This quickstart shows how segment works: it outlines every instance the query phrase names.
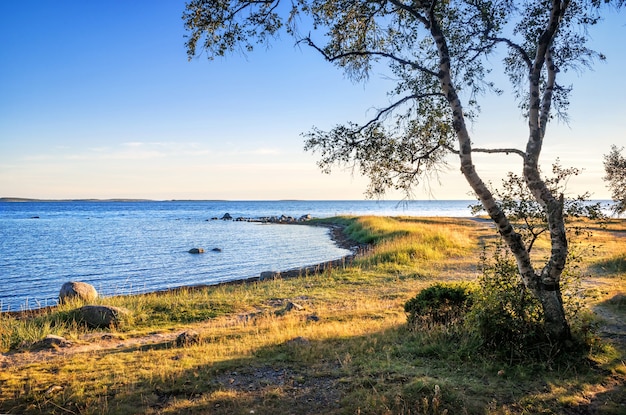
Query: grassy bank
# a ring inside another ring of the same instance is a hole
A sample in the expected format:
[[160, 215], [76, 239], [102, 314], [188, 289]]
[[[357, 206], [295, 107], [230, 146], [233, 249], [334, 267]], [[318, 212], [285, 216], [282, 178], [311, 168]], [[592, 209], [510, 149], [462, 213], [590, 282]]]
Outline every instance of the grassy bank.
[[[103, 414], [438, 414], [580, 414], [621, 414], [626, 411], [624, 329], [626, 318], [625, 221], [612, 221], [607, 228], [597, 228], [585, 244], [596, 249], [580, 263], [588, 277], [583, 285], [588, 309], [598, 311], [594, 321], [605, 340], [598, 340], [582, 362], [554, 361], [537, 363], [504, 361], [479, 350], [474, 338], [455, 338], [443, 329], [407, 331], [404, 303], [424, 288], [441, 281], [475, 281], [482, 244], [494, 242], [493, 229], [475, 221], [458, 219], [365, 217], [332, 219], [343, 224], [347, 235], [358, 242], [374, 244], [374, 249], [345, 268], [329, 269], [318, 275], [168, 293], [100, 299], [102, 303], [129, 308], [133, 316], [116, 330], [88, 330], [69, 319], [73, 304], [36, 316], [23, 319], [0, 315], [0, 413]], [[32, 346], [47, 334], [61, 335], [73, 343], [70, 347], [39, 350]], [[199, 332], [201, 344], [178, 348], [175, 337], [189, 328]]]

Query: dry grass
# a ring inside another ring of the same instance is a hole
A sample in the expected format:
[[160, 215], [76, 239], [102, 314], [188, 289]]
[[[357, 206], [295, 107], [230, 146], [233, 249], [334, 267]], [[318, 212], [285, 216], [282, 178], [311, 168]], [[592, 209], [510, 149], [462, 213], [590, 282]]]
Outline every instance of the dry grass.
[[[512, 365], [475, 354], [475, 346], [469, 341], [451, 342], [445, 333], [414, 333], [406, 331], [403, 304], [421, 289], [441, 280], [474, 280], [481, 242], [489, 241], [494, 231], [474, 221], [432, 218], [365, 218], [348, 220], [350, 232], [377, 244], [369, 255], [348, 268], [300, 278], [178, 292], [170, 294], [111, 298], [102, 301], [133, 310], [132, 324], [116, 331], [89, 331], [63, 319], [66, 308], [29, 320], [0, 317], [0, 348], [13, 348], [0, 363], [0, 412], [32, 414], [250, 414], [437, 414], [447, 410], [449, 414], [622, 413], [626, 399], [625, 344], [602, 343], [588, 355], [593, 364], [544, 366]], [[589, 304], [606, 312], [599, 317], [606, 322], [626, 320], [624, 271], [606, 266], [606, 261], [624, 254], [624, 245], [614, 233], [626, 231], [624, 221], [594, 231], [590, 245], [597, 244], [595, 256], [584, 259], [584, 269], [590, 273], [586, 286], [593, 294]], [[29, 345], [48, 333], [63, 334], [75, 342], [71, 348], [48, 351], [30, 350]], [[185, 348], [175, 346], [175, 335], [190, 327], [200, 333], [201, 343]], [[289, 309], [289, 301], [303, 307]]]

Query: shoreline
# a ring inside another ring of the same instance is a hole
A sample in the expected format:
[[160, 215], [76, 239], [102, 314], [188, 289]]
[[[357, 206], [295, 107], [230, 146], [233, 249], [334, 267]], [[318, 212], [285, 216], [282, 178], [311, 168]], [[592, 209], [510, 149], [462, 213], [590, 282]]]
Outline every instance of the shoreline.
[[[283, 224], [313, 226], [318, 226], [329, 228], [330, 240], [339, 247], [351, 251], [351, 253], [340, 258], [300, 267], [277, 271], [265, 271], [256, 276], [218, 282], [210, 284], [184, 285], [165, 289], [133, 294], [125, 294], [98, 298], [107, 298], [133, 296], [161, 295], [183, 291], [194, 291], [214, 287], [248, 284], [276, 279], [287, 279], [310, 275], [316, 275], [335, 268], [344, 267], [351, 264], [356, 258], [368, 250], [368, 245], [360, 244], [346, 236], [343, 225], [306, 222], [282, 222]], [[18, 318], [24, 318], [35, 317], [55, 310], [59, 304], [55, 305], [17, 311], [0, 311], [0, 316], [6, 316]]]
[[282, 271], [266, 271], [257, 276], [255, 276], [227, 281], [218, 282], [214, 284], [204, 284], [181, 286], [167, 289], [132, 295], [141, 295], [164, 294], [175, 292], [193, 290], [199, 290], [212, 287], [247, 284], [257, 282], [261, 282], [276, 279], [284, 279], [295, 278], [308, 275], [315, 275], [334, 268], [344, 267], [351, 264], [356, 258], [368, 250], [368, 245], [364, 245], [352, 240], [345, 235], [344, 231], [345, 227], [340, 225], [332, 224], [319, 224], [303, 222], [299, 223], [284, 223], [287, 224], [299, 224], [309, 226], [320, 226], [329, 228], [331, 240], [338, 246], [351, 251], [351, 254], [342, 257], [337, 259], [290, 269]]

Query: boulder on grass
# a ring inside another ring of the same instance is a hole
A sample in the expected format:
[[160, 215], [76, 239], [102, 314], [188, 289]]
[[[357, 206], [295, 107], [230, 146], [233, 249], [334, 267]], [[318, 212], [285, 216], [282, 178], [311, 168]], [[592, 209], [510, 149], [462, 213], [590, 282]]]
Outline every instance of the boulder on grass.
[[87, 283], [83, 282], [74, 282], [70, 281], [63, 284], [59, 293], [59, 303], [63, 304], [64, 303], [70, 300], [79, 300], [85, 302], [89, 302], [95, 300], [98, 296], [96, 289], [91, 285]]
[[283, 309], [276, 311], [275, 314], [279, 316], [282, 316], [294, 310], [299, 311], [305, 310], [304, 309], [304, 307], [296, 303], [290, 302], [292, 301], [288, 301]]
[[63, 337], [55, 335], [49, 334], [34, 344], [32, 348], [39, 349], [49, 349], [61, 347], [68, 347], [73, 344], [67, 340]]
[[121, 326], [126, 318], [130, 316], [130, 311], [124, 308], [104, 305], [86, 305], [75, 310], [75, 319], [79, 322], [81, 322], [92, 328], [104, 328], [117, 327]]
[[200, 338], [199, 333], [193, 330], [188, 330], [177, 336], [176, 341], [176, 345], [179, 347], [186, 347], [200, 343]]

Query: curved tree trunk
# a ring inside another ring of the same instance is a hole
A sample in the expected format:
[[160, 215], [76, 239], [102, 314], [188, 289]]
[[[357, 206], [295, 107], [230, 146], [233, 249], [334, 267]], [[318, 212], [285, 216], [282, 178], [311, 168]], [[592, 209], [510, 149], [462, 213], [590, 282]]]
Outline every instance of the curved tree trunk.
[[[560, 278], [567, 261], [568, 247], [563, 212], [563, 195], [557, 200], [548, 188], [540, 175], [538, 166], [540, 154], [550, 114], [553, 92], [556, 85], [556, 75], [558, 71], [553, 61], [551, 48], [562, 18], [570, 0], [552, 0], [550, 18], [543, 32], [539, 37], [535, 57], [529, 71], [529, 137], [526, 149], [523, 173], [529, 189], [537, 201], [542, 205], [546, 212], [551, 243], [551, 256], [541, 272], [536, 278], [537, 282], [534, 292], [542, 304], [547, 333], [555, 341], [570, 339], [570, 330], [565, 316], [560, 289]], [[546, 73], [543, 87], [541, 78], [542, 70]]]

